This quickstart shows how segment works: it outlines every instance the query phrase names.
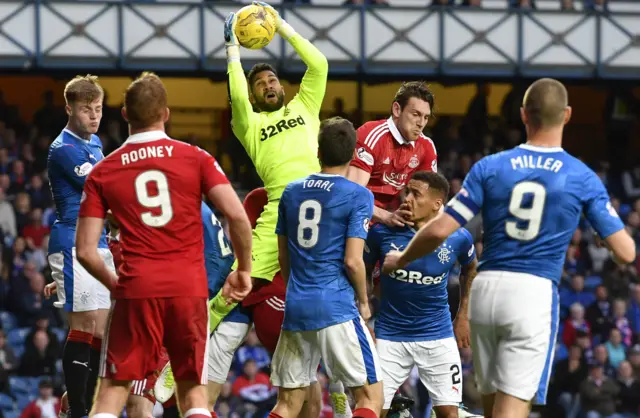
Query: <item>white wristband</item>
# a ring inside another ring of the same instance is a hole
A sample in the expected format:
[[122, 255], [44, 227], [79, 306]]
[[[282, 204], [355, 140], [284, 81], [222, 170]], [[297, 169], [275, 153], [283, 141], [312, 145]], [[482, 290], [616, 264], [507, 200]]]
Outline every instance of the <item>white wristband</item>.
[[236, 61], [240, 61], [240, 57], [239, 46], [235, 45], [227, 45], [226, 48], [227, 61], [230, 62]]
[[285, 21], [283, 20], [279, 28], [278, 29], [278, 33], [286, 40], [287, 40], [296, 33], [295, 29]]

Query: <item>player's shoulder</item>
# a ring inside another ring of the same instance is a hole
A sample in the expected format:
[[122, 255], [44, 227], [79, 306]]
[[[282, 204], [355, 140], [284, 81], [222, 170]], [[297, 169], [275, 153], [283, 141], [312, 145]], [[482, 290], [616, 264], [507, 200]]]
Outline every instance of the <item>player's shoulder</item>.
[[417, 140], [423, 147], [426, 151], [432, 151], [434, 155], [437, 155], [437, 150], [434, 141], [429, 137], [421, 133]]
[[450, 239], [453, 239], [458, 241], [461, 243], [473, 243], [473, 237], [471, 233], [465, 228], [461, 227], [450, 236]]
[[102, 142], [98, 136], [94, 134], [92, 134], [89, 142], [92, 146], [93, 145], [97, 146], [101, 148], [103, 147]]
[[378, 141], [386, 135], [390, 135], [390, 131], [387, 118], [382, 120], [370, 121], [360, 126], [357, 130], [358, 140], [371, 148], [373, 148], [378, 142]]

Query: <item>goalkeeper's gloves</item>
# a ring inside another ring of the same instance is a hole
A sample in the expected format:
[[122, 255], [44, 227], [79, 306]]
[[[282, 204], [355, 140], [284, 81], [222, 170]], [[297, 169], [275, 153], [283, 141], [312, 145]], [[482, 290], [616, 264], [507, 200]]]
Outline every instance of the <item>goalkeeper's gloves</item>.
[[286, 40], [287, 40], [296, 33], [294, 29], [283, 19], [282, 19], [277, 10], [270, 5], [264, 2], [258, 1], [253, 1], [253, 4], [263, 7], [272, 17], [274, 19], [276, 31]]
[[239, 61], [240, 58], [239, 45], [235, 32], [235, 27], [237, 19], [235, 13], [231, 12], [228, 16], [225, 21], [224, 28], [224, 35], [227, 58], [228, 61]]

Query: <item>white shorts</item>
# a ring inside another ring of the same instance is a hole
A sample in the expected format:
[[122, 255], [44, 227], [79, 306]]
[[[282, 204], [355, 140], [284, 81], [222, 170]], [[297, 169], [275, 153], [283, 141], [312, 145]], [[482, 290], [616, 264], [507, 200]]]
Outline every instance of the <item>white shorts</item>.
[[532, 401], [537, 404], [545, 404], [557, 334], [559, 313], [558, 293], [556, 288], [550, 280], [529, 274], [498, 271], [484, 271], [479, 273], [473, 282], [470, 297], [470, 322], [474, 364], [479, 392], [489, 394], [498, 391], [526, 401]]
[[251, 324], [235, 322], [221, 322], [211, 335], [208, 351], [209, 358], [208, 365], [208, 381], [223, 384], [227, 381], [235, 352], [240, 346], [251, 328]]
[[396, 391], [409, 377], [414, 366], [417, 366], [419, 376], [421, 381], [428, 390], [434, 406], [452, 405], [457, 406], [462, 400], [461, 394], [462, 385], [461, 361], [455, 337], [430, 341], [399, 342], [377, 339], [376, 346], [380, 362], [381, 378], [383, 382], [384, 402], [384, 409], [389, 409]]
[[[52, 273], [52, 277], [57, 285], [57, 293], [58, 301], [53, 304], [58, 308], [63, 308], [68, 312], [79, 312], [92, 311], [100, 309], [111, 309], [110, 293], [105, 286], [87, 272], [85, 268], [77, 261], [75, 247], [71, 249], [66, 249], [61, 252], [48, 255], [48, 260]], [[98, 251], [109, 269], [115, 271], [113, 257], [108, 248], [99, 248]]]
[[360, 387], [367, 383], [373, 384], [381, 380], [380, 376], [379, 361], [371, 335], [363, 320], [358, 318], [318, 330], [293, 332], [282, 329], [272, 361], [271, 381], [274, 386], [286, 388], [296, 388], [305, 387], [316, 381], [318, 367], [322, 358], [329, 377], [334, 381], [340, 381], [347, 387]]

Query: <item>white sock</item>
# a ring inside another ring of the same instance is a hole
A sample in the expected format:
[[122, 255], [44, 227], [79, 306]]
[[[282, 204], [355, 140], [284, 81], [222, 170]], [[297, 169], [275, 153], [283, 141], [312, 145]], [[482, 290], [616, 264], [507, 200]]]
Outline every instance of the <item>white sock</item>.
[[341, 381], [336, 381], [338, 382], [331, 382], [329, 386], [329, 389], [330, 393], [345, 393], [344, 385], [343, 384]]
[[211, 418], [211, 414], [209, 410], [205, 408], [192, 408], [190, 409], [184, 413], [184, 418], [188, 418], [189, 416], [196, 415], [203, 415]]
[[104, 413], [98, 413], [94, 415], [93, 414], [92, 418], [118, 418], [118, 417], [112, 414]]

